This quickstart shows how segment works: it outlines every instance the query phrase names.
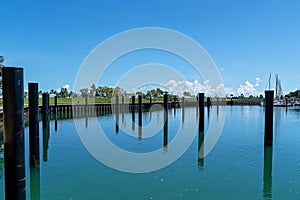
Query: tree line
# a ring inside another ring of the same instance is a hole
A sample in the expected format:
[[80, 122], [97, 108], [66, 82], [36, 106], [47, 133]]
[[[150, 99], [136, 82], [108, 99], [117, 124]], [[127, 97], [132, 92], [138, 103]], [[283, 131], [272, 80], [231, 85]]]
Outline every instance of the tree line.
[[[134, 93], [129, 93], [127, 92], [123, 89], [119, 87], [98, 86], [95, 85], [95, 84], [91, 84], [90, 88], [83, 88], [79, 90], [79, 92], [68, 91], [68, 89], [63, 87], [58, 91], [51, 89], [48, 94], [52, 94], [57, 96], [61, 98], [66, 98], [87, 97], [92, 97], [107, 98], [111, 98], [116, 96], [120, 96], [124, 95], [125, 97], [129, 97], [135, 95], [141, 95], [145, 98], [150, 98], [150, 97], [155, 99], [160, 98], [165, 94], [168, 94], [169, 92], [160, 88], [152, 89], [144, 93], [140, 91], [138, 91]], [[190, 93], [186, 92], [183, 94], [186, 96], [191, 96]], [[172, 97], [177, 97], [177, 95], [168, 95]], [[42, 94], [42, 90], [38, 93]]]

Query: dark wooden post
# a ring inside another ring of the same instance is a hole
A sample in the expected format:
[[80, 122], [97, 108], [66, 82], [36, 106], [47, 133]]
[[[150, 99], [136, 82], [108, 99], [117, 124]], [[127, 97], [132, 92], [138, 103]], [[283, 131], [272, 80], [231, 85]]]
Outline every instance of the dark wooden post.
[[272, 146], [273, 142], [273, 105], [274, 91], [265, 91], [265, 104], [266, 102], [265, 111], [265, 128], [264, 145], [267, 146]]
[[23, 72], [23, 68], [11, 67], [3, 67], [2, 70], [3, 94], [3, 104], [4, 126], [4, 159], [5, 181], [5, 200], [16, 199], [26, 199], [26, 187], [25, 164], [25, 154], [24, 131], [24, 91]]
[[139, 125], [138, 130], [139, 130], [138, 133], [138, 139], [142, 139], [142, 95], [138, 95], [138, 127]]
[[119, 97], [120, 96], [116, 95], [116, 100], [115, 104], [116, 104], [115, 108], [116, 120], [116, 133], [120, 132], [119, 131]]
[[85, 105], [84, 109], [85, 115], [84, 114], [85, 117], [88, 116], [88, 98], [89, 97], [85, 96]]
[[39, 101], [38, 87], [38, 83], [28, 83], [29, 99], [29, 140], [30, 160], [30, 166], [34, 166], [39, 165], [40, 161], [39, 140], [39, 104], [38, 99]]
[[49, 121], [49, 94], [45, 93], [43, 93], [42, 96], [42, 113], [43, 121]]
[[168, 94], [164, 94], [164, 107], [166, 114], [168, 111]]
[[211, 98], [209, 97], [207, 97], [207, 107], [209, 108], [211, 105]]
[[118, 113], [119, 113], [119, 97], [117, 94], [116, 96], [115, 99], [116, 97], [115, 108], [115, 112]]
[[185, 100], [183, 96], [182, 98], [182, 122], [184, 122], [185, 112]]
[[57, 96], [54, 97], [55, 110], [55, 114], [57, 114]]
[[135, 111], [135, 96], [132, 96], [132, 113], [136, 112]]
[[204, 131], [204, 93], [199, 93], [198, 97], [199, 109], [199, 131]]
[[124, 112], [125, 106], [124, 108], [125, 104], [125, 98], [122, 94], [122, 112]]
[[165, 120], [164, 123], [164, 134], [163, 141], [164, 149], [167, 150], [168, 140], [168, 95], [166, 94], [164, 94], [164, 120]]
[[140, 94], [138, 97], [138, 108], [139, 116], [142, 115], [142, 97]]

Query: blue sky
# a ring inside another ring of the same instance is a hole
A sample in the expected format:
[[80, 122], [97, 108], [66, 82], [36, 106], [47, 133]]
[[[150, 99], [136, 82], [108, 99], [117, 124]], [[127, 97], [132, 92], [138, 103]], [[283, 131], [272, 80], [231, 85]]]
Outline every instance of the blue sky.
[[[72, 86], [80, 65], [92, 49], [110, 36], [129, 29], [143, 27], [162, 27], [172, 29], [183, 33], [193, 38], [206, 49], [220, 70], [226, 87], [236, 92], [240, 89], [255, 89], [257, 93], [264, 91], [270, 71], [273, 75], [279, 74], [284, 92], [300, 88], [300, 22], [300, 1], [284, 0], [255, 0], [249, 1], [233, 0], [223, 1], [211, 0], [163, 1], [159, 0], [147, 1], [133, 0], [123, 1], [119, 0], [95, 1], [81, 0], [71, 1], [21, 1], [5, 0], [1, 3], [0, 22], [0, 55], [5, 56], [5, 66], [23, 66], [25, 70], [25, 82], [38, 81], [42, 90], [56, 89], [68, 84]], [[134, 56], [136, 63], [151, 62], [167, 61], [168, 55], [149, 51], [138, 53]], [[121, 72], [116, 66], [103, 82], [103, 84], [112, 85]], [[182, 73], [186, 71], [189, 81], [193, 82], [198, 77], [193, 77], [192, 71], [182, 69]], [[131, 66], [130, 61], [122, 63], [120, 58], [118, 64]], [[176, 65], [177, 59], [170, 59], [169, 65]], [[255, 88], [256, 78], [260, 79], [259, 83]], [[182, 61], [178, 61], [177, 65], [182, 64]]]

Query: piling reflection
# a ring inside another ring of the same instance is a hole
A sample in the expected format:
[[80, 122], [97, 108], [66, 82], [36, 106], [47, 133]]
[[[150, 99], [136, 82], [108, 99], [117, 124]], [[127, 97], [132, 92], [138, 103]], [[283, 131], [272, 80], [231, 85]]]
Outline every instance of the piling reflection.
[[54, 123], [55, 126], [54, 127], [55, 133], [57, 130], [57, 112], [54, 117], [55, 117], [54, 121], [55, 119], [55, 125]]
[[263, 178], [263, 195], [264, 199], [272, 199], [272, 159], [273, 161], [272, 154], [272, 146], [266, 146], [264, 149], [264, 161]]
[[210, 115], [211, 107], [209, 106], [207, 106], [207, 114], [209, 120]]
[[142, 114], [140, 111], [139, 113], [138, 116], [139, 114], [138, 119], [138, 139], [141, 140], [142, 138]]
[[4, 156], [3, 141], [3, 136], [1, 132], [0, 135], [0, 179], [3, 179], [4, 173], [4, 167], [3, 169], [4, 165]]
[[185, 114], [185, 109], [186, 108], [182, 107], [182, 122], [184, 126]]
[[164, 121], [163, 134], [163, 142], [164, 150], [167, 151], [168, 147], [168, 117], [166, 112], [163, 113], [165, 113], [164, 115], [165, 123]]
[[198, 165], [199, 169], [203, 169], [204, 165], [204, 131], [200, 131], [198, 128]]
[[45, 121], [44, 119], [43, 124], [43, 161], [46, 162], [48, 161], [48, 150], [49, 146], [50, 132], [49, 120]]
[[41, 196], [40, 193], [40, 168], [39, 166], [35, 166], [30, 168], [30, 199], [33, 200], [39, 200]]
[[86, 115], [85, 120], [85, 128], [88, 128], [88, 117]]
[[132, 129], [134, 132], [135, 128], [135, 114], [136, 113], [132, 112]]

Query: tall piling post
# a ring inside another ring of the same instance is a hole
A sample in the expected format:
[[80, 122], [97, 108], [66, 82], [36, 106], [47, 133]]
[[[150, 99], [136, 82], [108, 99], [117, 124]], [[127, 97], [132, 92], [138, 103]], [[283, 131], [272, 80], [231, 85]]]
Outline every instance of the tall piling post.
[[138, 109], [139, 117], [142, 116], [142, 97], [140, 94], [138, 97]]
[[42, 114], [43, 122], [45, 122], [49, 121], [49, 94], [47, 93], [43, 93], [42, 96]]
[[122, 112], [124, 112], [125, 108], [125, 98], [123, 94], [122, 96]]
[[85, 117], [89, 116], [88, 115], [88, 98], [89, 97], [85, 96], [85, 105], [84, 107]]
[[138, 95], [138, 127], [139, 125], [138, 130], [139, 130], [138, 133], [139, 131], [138, 135], [138, 139], [142, 139], [142, 95]]
[[119, 97], [117, 94], [116, 96], [115, 99], [116, 97], [115, 107], [116, 121], [116, 133], [120, 132], [119, 131]]
[[168, 140], [168, 95], [166, 94], [164, 94], [164, 134], [163, 141], [164, 149], [167, 150]]
[[39, 104], [38, 99], [39, 101], [38, 87], [38, 83], [28, 83], [29, 99], [29, 140], [30, 160], [30, 166], [38, 166], [40, 162], [39, 139]]
[[133, 114], [135, 111], [135, 96], [133, 94], [132, 99], [132, 110], [131, 108]]
[[135, 96], [133, 95], [131, 99], [132, 101], [131, 111], [132, 113], [132, 130], [136, 129], [135, 128]]
[[57, 96], [55, 96], [54, 99], [55, 108], [54, 109], [55, 114], [57, 114]]
[[181, 105], [182, 109], [182, 122], [184, 122], [185, 114], [185, 100], [183, 96], [182, 99], [182, 107]]
[[124, 123], [124, 118], [125, 104], [125, 98], [123, 94], [122, 97], [122, 123]]
[[4, 159], [5, 181], [5, 200], [16, 199], [21, 200], [26, 199], [26, 187], [25, 164], [25, 152], [24, 129], [24, 89], [23, 72], [23, 68], [13, 67], [2, 67], [3, 99], [3, 105], [4, 127]]
[[265, 127], [264, 144], [266, 146], [272, 146], [273, 142], [273, 107], [274, 91], [265, 91], [265, 104], [266, 102], [265, 111]]
[[209, 97], [207, 97], [207, 104], [208, 110], [211, 106], [211, 98]]
[[199, 131], [204, 131], [204, 104], [205, 106], [204, 99], [204, 93], [199, 93], [198, 95], [199, 111]]

